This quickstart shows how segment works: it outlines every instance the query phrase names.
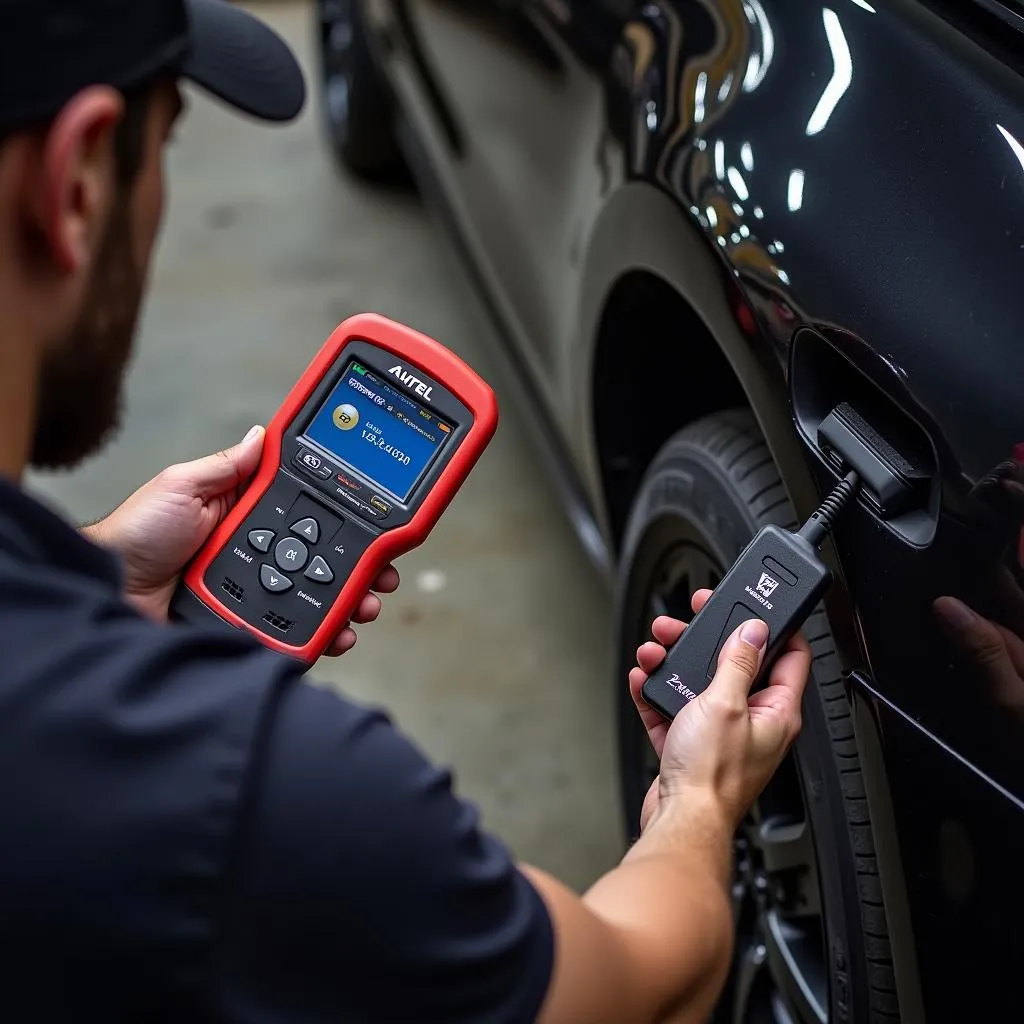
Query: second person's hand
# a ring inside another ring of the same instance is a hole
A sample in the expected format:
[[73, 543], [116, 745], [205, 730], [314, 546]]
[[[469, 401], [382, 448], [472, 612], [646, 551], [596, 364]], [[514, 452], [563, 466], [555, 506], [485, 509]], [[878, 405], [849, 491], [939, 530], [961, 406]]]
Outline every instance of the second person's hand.
[[[812, 654], [806, 639], [798, 633], [772, 667], [766, 687], [751, 695], [749, 691], [763, 660], [768, 627], [756, 618], [740, 625], [723, 647], [715, 676], [708, 688], [670, 723], [642, 700], [641, 687], [685, 629], [686, 623], [661, 615], [651, 626], [656, 641], [643, 644], [637, 651], [638, 664], [628, 676], [631, 693], [662, 767], [646, 798], [641, 818], [641, 830], [670, 802], [684, 804], [689, 800], [705, 806], [709, 799], [721, 810], [730, 828], [735, 828], [780, 764], [801, 729], [801, 702], [811, 668]], [[696, 614], [711, 596], [710, 589], [695, 592], [691, 604]]]

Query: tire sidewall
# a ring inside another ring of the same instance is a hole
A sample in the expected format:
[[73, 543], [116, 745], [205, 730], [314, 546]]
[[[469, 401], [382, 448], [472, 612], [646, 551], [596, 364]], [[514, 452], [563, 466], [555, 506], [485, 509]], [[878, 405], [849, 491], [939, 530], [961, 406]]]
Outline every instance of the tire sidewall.
[[[653, 569], [666, 552], [665, 543], [679, 532], [679, 521], [696, 528], [706, 541], [705, 548], [725, 567], [730, 566], [762, 524], [713, 458], [702, 446], [685, 443], [679, 434], [661, 450], [642, 483], [626, 527], [617, 588], [617, 685], [635, 663], [635, 638], [649, 634], [649, 625], [641, 635], [637, 627], [647, 613], [645, 598], [653, 584]], [[856, 908], [855, 862], [848, 831], [842, 794], [835, 772], [828, 723], [817, 681], [821, 659], [815, 650], [815, 663], [803, 703], [803, 726], [794, 751], [817, 858], [829, 961], [829, 1021], [838, 1024], [868, 1019], [855, 1011], [861, 985], [851, 985], [851, 973], [865, 956], [861, 932], [851, 933], [849, 907]], [[624, 686], [617, 699], [622, 800], [628, 828], [634, 830], [639, 810], [626, 779], [630, 757], [636, 757], [637, 730], [631, 731], [625, 717], [637, 715]], [[811, 647], [832, 651], [826, 616], [818, 608], [805, 627], [805, 635], [816, 637]], [[866, 980], [866, 967], [859, 977]], [[831, 814], [829, 804], [839, 810]]]

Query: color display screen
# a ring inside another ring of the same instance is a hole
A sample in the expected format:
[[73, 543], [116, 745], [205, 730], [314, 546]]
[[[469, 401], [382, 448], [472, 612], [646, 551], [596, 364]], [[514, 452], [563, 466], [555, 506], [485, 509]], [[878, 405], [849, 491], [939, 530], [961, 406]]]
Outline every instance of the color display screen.
[[337, 458], [400, 501], [406, 501], [437, 453], [453, 432], [450, 425], [357, 361], [353, 361], [307, 428], [306, 436]]

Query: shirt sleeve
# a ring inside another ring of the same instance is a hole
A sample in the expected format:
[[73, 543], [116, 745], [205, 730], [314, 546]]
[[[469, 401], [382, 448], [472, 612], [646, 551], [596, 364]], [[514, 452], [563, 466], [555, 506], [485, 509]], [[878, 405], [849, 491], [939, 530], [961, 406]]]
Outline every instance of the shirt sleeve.
[[501, 844], [481, 830], [476, 809], [453, 795], [451, 775], [432, 766], [379, 712], [360, 708], [329, 692], [304, 683], [285, 690], [270, 720], [253, 777], [236, 844], [215, 971], [215, 998], [228, 1020], [446, 1022], [525, 1022], [535, 1020], [549, 985], [554, 951], [552, 927], [545, 905]]

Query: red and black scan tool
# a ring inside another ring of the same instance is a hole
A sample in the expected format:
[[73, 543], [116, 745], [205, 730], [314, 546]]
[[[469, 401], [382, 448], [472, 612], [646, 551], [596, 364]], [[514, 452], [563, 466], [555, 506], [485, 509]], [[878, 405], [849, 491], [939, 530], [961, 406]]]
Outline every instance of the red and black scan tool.
[[423, 543], [497, 430], [497, 403], [491, 388], [461, 359], [431, 338], [378, 315], [364, 314], [349, 318], [334, 331], [268, 425], [260, 466], [247, 490], [189, 565], [172, 603], [172, 617], [196, 621], [215, 615], [225, 624], [252, 632], [268, 647], [309, 664], [317, 659], [344, 626], [380, 571], [395, 557]]

